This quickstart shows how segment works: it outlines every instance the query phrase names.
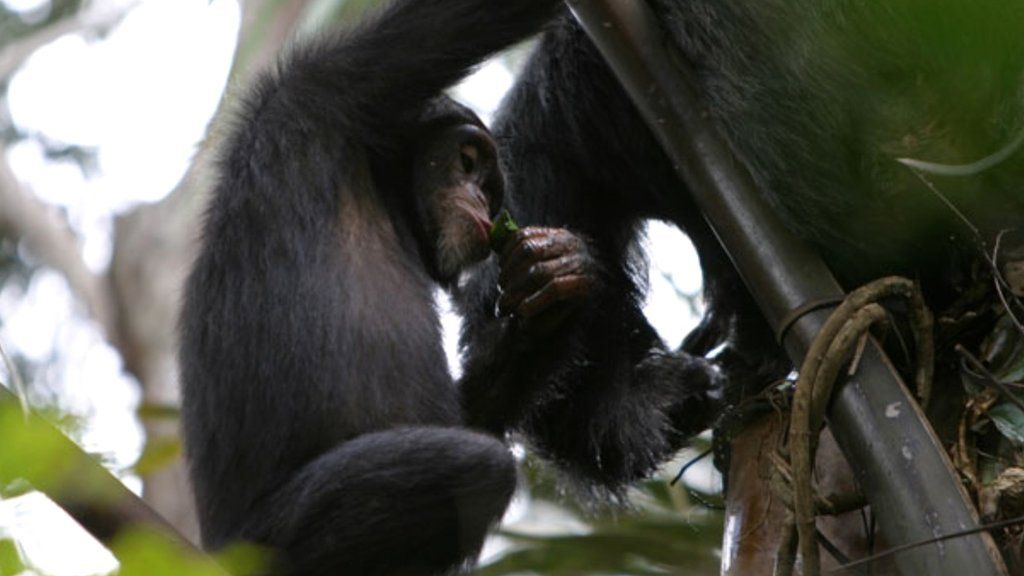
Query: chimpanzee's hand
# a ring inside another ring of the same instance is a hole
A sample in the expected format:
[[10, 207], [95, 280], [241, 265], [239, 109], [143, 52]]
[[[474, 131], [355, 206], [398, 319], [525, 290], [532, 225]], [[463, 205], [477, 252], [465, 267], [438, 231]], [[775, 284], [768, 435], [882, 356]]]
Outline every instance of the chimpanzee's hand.
[[502, 291], [498, 306], [501, 315], [513, 315], [530, 331], [548, 331], [558, 326], [594, 294], [599, 285], [599, 266], [585, 240], [569, 231], [559, 228], [526, 227], [519, 231], [505, 245], [500, 256], [499, 286]]

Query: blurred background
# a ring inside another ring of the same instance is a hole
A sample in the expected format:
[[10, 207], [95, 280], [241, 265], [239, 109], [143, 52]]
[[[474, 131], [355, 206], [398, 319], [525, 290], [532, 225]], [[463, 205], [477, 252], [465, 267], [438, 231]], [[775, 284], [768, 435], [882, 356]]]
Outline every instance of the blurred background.
[[[0, 0], [0, 344], [6, 352], [0, 382], [17, 388], [33, 409], [45, 415], [193, 542], [198, 534], [181, 460], [174, 330], [181, 284], [189, 266], [204, 201], [204, 167], [217, 140], [218, 110], [289, 42], [359, 17], [375, 0]], [[499, 532], [488, 543], [481, 562], [480, 574], [717, 574], [721, 536], [720, 481], [706, 457], [690, 467], [679, 485], [667, 483], [680, 467], [708, 449], [703, 436], [651, 481], [635, 489], [628, 505], [613, 506], [575, 497], [571, 486], [517, 445], [524, 482]], [[0, 576], [19, 574], [70, 576], [123, 573], [124, 555], [114, 556], [34, 486], [19, 480], [18, 459], [1, 457], [5, 453], [40, 453], [42, 446], [13, 446], [16, 430], [0, 428]], [[649, 254], [647, 315], [669, 346], [676, 347], [701, 315], [700, 272], [691, 245], [674, 227], [651, 221], [643, 249]], [[452, 93], [489, 121], [531, 47], [525, 44], [485, 64]], [[451, 372], [460, 373], [455, 341], [460, 321], [440, 295]], [[151, 560], [146, 574], [163, 574]], [[167, 574], [182, 574], [170, 560]]]

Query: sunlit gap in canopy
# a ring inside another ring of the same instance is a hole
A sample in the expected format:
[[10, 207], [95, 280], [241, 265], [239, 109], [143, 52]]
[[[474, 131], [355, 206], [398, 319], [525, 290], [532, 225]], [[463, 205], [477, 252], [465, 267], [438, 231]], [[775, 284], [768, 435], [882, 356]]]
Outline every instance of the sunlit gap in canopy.
[[[146, 0], [137, 3], [107, 35], [67, 34], [36, 50], [11, 80], [8, 97], [11, 117], [19, 131], [28, 137], [12, 149], [12, 164], [18, 176], [40, 197], [73, 213], [88, 210], [121, 211], [139, 202], [155, 202], [168, 194], [185, 172], [223, 93], [232, 60], [239, 22], [238, 4], [233, 0]], [[96, 169], [76, 178], [53, 169], [69, 160], [46, 158], [44, 147], [82, 147], [96, 154]], [[98, 3], [105, 8], [117, 3]]]

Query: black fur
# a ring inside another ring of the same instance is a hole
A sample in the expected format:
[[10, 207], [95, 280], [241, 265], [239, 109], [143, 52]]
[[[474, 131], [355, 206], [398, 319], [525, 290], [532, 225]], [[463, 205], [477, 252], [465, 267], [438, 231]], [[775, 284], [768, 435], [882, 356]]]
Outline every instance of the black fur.
[[[970, 162], [1000, 149], [1024, 129], [1024, 5], [997, 0], [963, 1], [834, 2], [830, 0], [650, 0], [667, 32], [696, 68], [713, 117], [787, 225], [818, 248], [847, 288], [886, 274], [898, 273], [921, 279], [931, 303], [941, 306], [962, 291], [967, 261], [981, 254], [966, 226], [915, 176], [893, 159], [905, 156], [953, 164]], [[722, 345], [713, 362], [726, 378], [732, 396], [785, 374], [790, 366], [737, 274], [629, 100], [585, 34], [567, 14], [549, 30], [507, 100], [495, 128], [510, 176], [508, 199], [519, 221], [569, 227], [590, 236], [612, 278], [602, 303], [577, 320], [584, 328], [561, 346], [562, 369], [543, 376], [556, 381], [563, 393], [537, 406], [520, 426], [538, 447], [600, 483], [614, 486], [649, 472], [683, 437], [707, 424], [716, 403], [704, 369], [691, 373], [701, 356]], [[634, 245], [642, 218], [661, 218], [679, 224], [694, 241], [705, 276], [707, 315], [677, 353], [667, 355], [639, 311]], [[934, 178], [936, 185], [987, 235], [1024, 222], [1024, 152], [1018, 150], [1009, 160], [973, 178]], [[468, 317], [464, 342], [472, 352], [487, 332], [494, 285], [485, 273], [462, 292], [463, 311]], [[677, 380], [650, 374], [676, 374]]]
[[536, 31], [552, 14], [555, 0], [398, 0], [356, 30], [296, 48], [275, 73], [264, 75], [245, 99], [222, 151], [200, 252], [186, 287], [181, 333], [184, 432], [205, 546], [215, 549], [240, 539], [267, 545], [281, 553], [275, 574], [431, 574], [453, 569], [476, 556], [488, 526], [500, 518], [516, 482], [512, 459], [501, 441], [465, 428], [459, 392], [447, 372], [433, 296], [438, 279], [431, 277], [415, 227], [407, 149], [427, 127], [420, 120], [438, 94], [490, 54]]
[[[935, 302], [951, 297], [951, 278], [963, 264], [957, 253], [977, 253], [975, 244], [957, 215], [895, 158], [910, 157], [950, 164], [966, 164], [999, 150], [1024, 129], [1024, 5], [991, 0], [978, 2], [901, 0], [884, 3], [834, 3], [823, 0], [773, 0], [765, 3], [655, 0], [666, 28], [697, 68], [713, 116], [786, 224], [817, 246], [845, 285], [852, 285], [893, 272], [922, 278]], [[983, 232], [1021, 224], [1024, 196], [1019, 191], [1024, 156], [1019, 151], [1000, 165], [971, 178], [928, 177]]]
[[[597, 53], [568, 19], [547, 34], [507, 102], [495, 128], [509, 175], [508, 205], [519, 221], [532, 224], [567, 227], [587, 237], [605, 265], [605, 288], [565, 334], [549, 343], [546, 352], [559, 361], [544, 372], [518, 375], [523, 383], [539, 379], [547, 384], [533, 386], [554, 392], [536, 402], [520, 420], [506, 420], [505, 426], [525, 432], [536, 448], [580, 477], [612, 491], [648, 475], [695, 433], [708, 427], [720, 399], [719, 379], [708, 361], [685, 352], [668, 352], [639, 309], [644, 287], [637, 282], [644, 265], [636, 247], [638, 227], [644, 217], [670, 215], [696, 225], [702, 221], [692, 208], [669, 212], [659, 197], [679, 190], [670, 167]], [[490, 345], [487, 336], [493, 330], [494, 270], [485, 270], [456, 295], [466, 321], [462, 342], [471, 358]], [[705, 253], [721, 250], [708, 243]]]

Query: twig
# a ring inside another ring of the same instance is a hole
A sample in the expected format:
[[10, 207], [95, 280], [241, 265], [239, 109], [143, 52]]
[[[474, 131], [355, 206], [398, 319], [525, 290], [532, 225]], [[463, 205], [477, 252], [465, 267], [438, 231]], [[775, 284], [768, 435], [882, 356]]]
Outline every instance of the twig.
[[669, 484], [673, 486], [681, 480], [687, 470], [700, 461], [709, 455], [713, 453], [713, 449], [707, 449], [682, 466], [680, 470], [670, 482]]
[[724, 505], [714, 503], [701, 495], [693, 489], [687, 490], [687, 494], [698, 504], [705, 509], [720, 512], [727, 510]]
[[[799, 410], [796, 400], [791, 418], [791, 456], [794, 484], [794, 510], [799, 538], [799, 546], [805, 573], [809, 576], [820, 574], [820, 564], [816, 538], [814, 496], [811, 480], [813, 457], [817, 443], [814, 435], [821, 425], [826, 405], [839, 372], [848, 355], [871, 326], [887, 319], [885, 310], [876, 304], [868, 304], [848, 317], [836, 335], [823, 341], [828, 343], [827, 351], [819, 358], [805, 362], [797, 387], [799, 395], [801, 388], [809, 391], [809, 402]], [[836, 317], [843, 318], [837, 309]]]
[[791, 515], [784, 524], [782, 541], [776, 556], [774, 571], [774, 576], [791, 576], [794, 571], [798, 538], [797, 530]]
[[998, 266], [998, 254], [1003, 236], [1010, 231], [1004, 228], [997, 234], [992, 255], [990, 259], [990, 263], [993, 269], [993, 278], [997, 294], [1009, 317], [1021, 333], [1024, 334], [1024, 324], [1017, 317], [1005, 295], [1004, 291], [1004, 287], [1007, 283]]
[[995, 152], [977, 161], [971, 163], [955, 165], [951, 164], [944, 164], [908, 158], [897, 158], [896, 161], [914, 170], [942, 176], [971, 176], [989, 169], [1010, 158], [1024, 142], [1024, 129], [1022, 129], [1011, 141]]
[[818, 530], [817, 535], [817, 542], [840, 564], [846, 564], [850, 562], [849, 557], [844, 553], [822, 533]]
[[1005, 398], [1024, 412], [1024, 402], [1017, 398], [1007, 386], [997, 378], [973, 355], [961, 344], [957, 344], [954, 349], [976, 370], [991, 384], [997, 388]]
[[[924, 176], [918, 165], [906, 162], [900, 159], [901, 163], [909, 167], [914, 175], [921, 180], [930, 191], [944, 204], [969, 228], [985, 259], [991, 268], [998, 296], [1018, 330], [1024, 333], [1024, 322], [1017, 318], [1003, 292], [1005, 281], [998, 267], [996, 258], [1002, 237], [1008, 230], [1001, 230], [996, 238], [996, 246], [991, 256], [988, 252], [986, 243], [980, 231], [960, 209], [950, 200], [930, 181]], [[1016, 140], [1011, 144], [1013, 149], [1019, 146], [1024, 136], [1023, 130]]]
[[794, 521], [805, 575], [815, 576], [821, 572], [816, 539], [814, 494], [811, 480], [817, 433], [823, 421], [825, 409], [834, 383], [845, 360], [871, 326], [887, 319], [886, 311], [876, 303], [886, 297], [900, 296], [910, 300], [918, 366], [915, 378], [922, 404], [926, 404], [930, 393], [934, 359], [931, 316], [916, 285], [908, 279], [892, 277], [878, 280], [851, 293], [828, 319], [815, 338], [800, 369], [790, 417], [790, 460], [792, 471]]
[[[942, 202], [966, 225], [983, 248], [985, 244], [982, 236], [978, 228], [961, 212], [959, 208], [942, 193], [938, 189], [933, 183], [926, 178], [921, 171], [909, 166], [911, 170], [941, 202]], [[987, 253], [987, 249], [982, 251]]]
[[928, 539], [895, 547], [871, 556], [844, 565], [836, 569], [831, 570], [826, 574], [840, 574], [849, 570], [870, 564], [879, 560], [899, 554], [913, 549], [928, 545], [992, 530], [1024, 524], [1024, 515], [1011, 519], [982, 525], [974, 528], [962, 530]]

